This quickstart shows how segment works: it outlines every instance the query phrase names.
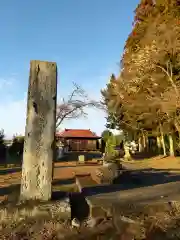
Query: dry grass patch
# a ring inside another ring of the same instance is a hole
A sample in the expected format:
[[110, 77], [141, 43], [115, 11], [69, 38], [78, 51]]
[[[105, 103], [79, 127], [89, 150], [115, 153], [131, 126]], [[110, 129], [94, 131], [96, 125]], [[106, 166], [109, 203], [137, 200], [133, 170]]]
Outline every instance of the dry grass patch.
[[55, 232], [59, 232], [63, 227], [64, 231], [67, 227], [68, 221], [71, 216], [71, 210], [68, 212], [62, 212], [62, 206], [61, 201], [48, 202], [44, 203], [36, 201], [29, 201], [29, 202], [18, 204], [8, 204], [4, 206], [1, 205], [0, 212], [0, 233], [2, 237], [1, 239], [11, 239], [15, 240], [22, 239], [51, 239]]
[[[4, 207], [0, 209], [0, 229], [1, 239], [8, 240], [33, 239], [37, 240], [64, 239], [69, 240], [84, 239], [89, 240], [102, 239], [121, 239], [121, 235], [128, 236], [129, 233], [134, 235], [134, 239], [138, 240], [142, 239], [153, 240], [160, 239], [167, 240], [171, 239], [175, 240], [180, 238], [180, 202], [173, 202], [163, 205], [162, 204], [158, 205], [146, 206], [142, 208], [130, 208], [126, 212], [124, 207], [121, 209], [122, 213], [116, 211], [111, 219], [105, 219], [98, 225], [92, 228], [89, 228], [82, 225], [79, 229], [72, 228], [69, 220], [65, 220], [62, 216], [57, 214], [58, 207], [53, 207], [56, 213], [54, 216], [49, 209], [52, 208], [52, 203], [48, 202], [48, 207], [44, 204], [44, 212], [39, 212], [38, 207], [42, 203], [32, 202], [9, 208]], [[122, 219], [129, 219], [127, 222]], [[164, 238], [156, 238], [160, 236]]]
[[136, 169], [145, 169], [149, 168], [158, 169], [167, 170], [171, 170], [175, 172], [179, 172], [180, 170], [180, 157], [173, 157], [169, 156], [167, 157], [159, 156], [158, 156], [156, 157], [146, 159], [138, 160], [134, 160], [126, 162], [122, 161], [126, 166], [126, 163], [129, 168], [133, 167], [131, 168]]

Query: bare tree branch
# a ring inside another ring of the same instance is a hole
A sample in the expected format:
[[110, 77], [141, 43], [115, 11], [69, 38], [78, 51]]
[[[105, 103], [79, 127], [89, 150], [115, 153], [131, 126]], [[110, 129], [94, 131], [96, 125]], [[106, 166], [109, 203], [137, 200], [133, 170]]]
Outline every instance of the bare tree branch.
[[167, 75], [168, 79], [170, 82], [175, 91], [175, 92], [177, 95], [178, 97], [180, 95], [177, 87], [173, 80], [172, 66], [170, 62], [167, 62], [167, 70], [161, 66], [156, 64], [156, 67], [160, 68], [163, 72]]
[[73, 83], [74, 87], [73, 91], [69, 95], [67, 100], [63, 99], [61, 103], [58, 104], [57, 109], [56, 124], [56, 128], [57, 128], [61, 125], [63, 121], [73, 119], [77, 119], [83, 117], [87, 117], [87, 113], [85, 110], [85, 108], [90, 107], [101, 109], [103, 109], [103, 104], [99, 101], [91, 100], [86, 93], [85, 90], [75, 83]]

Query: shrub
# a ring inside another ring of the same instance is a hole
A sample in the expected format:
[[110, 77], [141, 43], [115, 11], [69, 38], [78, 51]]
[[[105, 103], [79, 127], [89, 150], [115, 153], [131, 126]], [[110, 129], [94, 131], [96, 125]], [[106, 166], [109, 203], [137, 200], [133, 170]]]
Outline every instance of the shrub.
[[23, 153], [24, 143], [24, 137], [20, 137], [22, 136], [18, 137], [17, 136], [13, 138], [13, 142], [11, 146], [9, 147], [9, 151], [8, 151], [10, 156], [13, 157], [21, 157]]
[[0, 159], [1, 163], [5, 163], [6, 155], [6, 146], [4, 142], [4, 136], [5, 138], [4, 131], [5, 130], [0, 130]]
[[115, 149], [116, 145], [116, 140], [115, 136], [111, 135], [111, 137], [110, 135], [106, 143], [106, 147], [105, 152], [106, 152], [105, 161], [112, 161], [116, 159], [119, 154], [119, 153], [120, 152]]

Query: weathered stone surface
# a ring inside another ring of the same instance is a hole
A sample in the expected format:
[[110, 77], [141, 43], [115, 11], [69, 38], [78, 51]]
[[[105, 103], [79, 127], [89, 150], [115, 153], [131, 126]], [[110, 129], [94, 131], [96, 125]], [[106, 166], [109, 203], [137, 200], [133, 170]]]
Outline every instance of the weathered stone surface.
[[73, 218], [71, 222], [71, 226], [77, 228], [81, 227], [80, 226], [80, 222], [77, 218]]
[[115, 180], [116, 176], [117, 178], [119, 173], [119, 168], [117, 164], [113, 163], [109, 163], [105, 165], [96, 170], [96, 179], [98, 182], [99, 183], [107, 183], [111, 184], [114, 178]]
[[21, 194], [21, 200], [35, 199], [44, 200], [49, 200], [51, 197], [52, 166], [55, 150], [55, 133], [56, 121], [57, 77], [57, 68], [56, 63], [37, 61], [31, 61], [30, 66], [29, 88], [28, 91], [27, 116], [23, 159], [22, 171]]
[[85, 163], [85, 156], [83, 155], [79, 155], [78, 158], [78, 162], [81, 164]]
[[88, 218], [84, 223], [85, 226], [89, 228], [93, 228], [99, 225], [100, 224], [104, 221], [105, 221], [105, 218], [101, 217], [94, 217], [92, 216]]
[[90, 174], [86, 175], [76, 175], [76, 185], [77, 185], [80, 192], [82, 192], [83, 189], [93, 187], [97, 185], [97, 181], [96, 183], [92, 178]]

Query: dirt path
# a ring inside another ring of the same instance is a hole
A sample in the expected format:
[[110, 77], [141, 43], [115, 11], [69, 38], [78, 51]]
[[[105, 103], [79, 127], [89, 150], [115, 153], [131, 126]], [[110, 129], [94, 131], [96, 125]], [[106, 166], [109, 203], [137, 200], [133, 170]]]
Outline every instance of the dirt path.
[[100, 166], [94, 164], [90, 165], [81, 165], [76, 163], [78, 162], [73, 161], [72, 162], [56, 163], [54, 169], [54, 179], [64, 179], [73, 178], [74, 176], [74, 174], [83, 174], [89, 173], [93, 175], [95, 174], [95, 170]]
[[[70, 161], [68, 162], [55, 163], [54, 170], [54, 176], [53, 181], [59, 182], [58, 183], [54, 188], [62, 191], [67, 191], [69, 188], [71, 191], [72, 185], [72, 181], [67, 181], [73, 178], [75, 173], [80, 174], [89, 173], [93, 175], [98, 166], [97, 165], [87, 166], [79, 165], [74, 161]], [[21, 169], [19, 168], [5, 168], [1, 168], [0, 171], [0, 201], [1, 201], [7, 198], [8, 194], [10, 194], [14, 191], [16, 191], [17, 186], [20, 185], [21, 179]]]

